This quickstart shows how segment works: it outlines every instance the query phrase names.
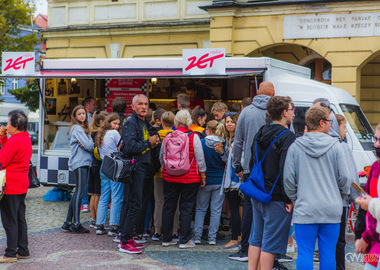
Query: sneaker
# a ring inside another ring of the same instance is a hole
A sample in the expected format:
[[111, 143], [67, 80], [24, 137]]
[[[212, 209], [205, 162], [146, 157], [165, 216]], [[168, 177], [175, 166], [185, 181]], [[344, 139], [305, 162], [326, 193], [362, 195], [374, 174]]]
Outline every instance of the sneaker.
[[22, 255], [16, 254], [16, 258], [19, 259], [30, 259], [30, 255]]
[[127, 243], [126, 245], [120, 244], [119, 251], [122, 252], [130, 254], [137, 254], [142, 253], [142, 250], [139, 249], [134, 246], [133, 244]]
[[150, 230], [144, 230], [143, 237], [147, 237], [147, 238], [151, 236], [151, 234]]
[[197, 244], [201, 244], [201, 237], [198, 236], [194, 236], [192, 240], [193, 242], [193, 243]]
[[273, 266], [272, 270], [288, 270], [288, 268], [281, 264], [280, 264], [278, 260], [275, 260]]
[[121, 239], [121, 235], [119, 232], [118, 236], [117, 234], [113, 240], [113, 242], [118, 243], [120, 243]]
[[112, 237], [117, 236], [119, 231], [118, 228], [114, 227], [112, 227], [111, 230], [108, 231], [108, 236]]
[[105, 226], [104, 224], [104, 229], [107, 231], [111, 230], [113, 227], [111, 225], [107, 224]]
[[279, 263], [285, 263], [294, 261], [295, 260], [291, 257], [284, 254], [277, 254], [275, 258], [277, 259]]
[[96, 234], [98, 235], [102, 235], [106, 233], [106, 231], [103, 225], [98, 225], [96, 229]]
[[128, 239], [128, 244], [131, 244], [135, 247], [139, 249], [143, 249], [145, 248], [143, 244], [138, 243], [132, 239], [130, 239], [129, 241]]
[[17, 257], [7, 257], [4, 255], [0, 257], [0, 263], [16, 263], [17, 261]]
[[162, 242], [162, 246], [166, 247], [174, 245], [177, 245], [177, 241], [172, 240], [169, 242]]
[[84, 212], [89, 212], [89, 205], [87, 204], [83, 204], [81, 208], [81, 212], [86, 213]]
[[137, 243], [142, 244], [146, 243], [147, 241], [147, 239], [142, 236], [144, 235], [139, 235], [135, 236], [133, 240]]
[[226, 244], [222, 246], [220, 246], [220, 249], [224, 250], [237, 251], [238, 251], [240, 246], [239, 243], [238, 241], [238, 243], [230, 245], [229, 244], [229, 243]]
[[62, 230], [66, 232], [70, 232], [70, 228], [72, 225], [72, 223], [69, 223], [65, 221], [61, 227]]
[[247, 252], [243, 252], [241, 249], [239, 252], [232, 254], [228, 256], [229, 259], [238, 261], [243, 262], [248, 262], [248, 254]]
[[179, 247], [180, 249], [184, 249], [193, 248], [196, 246], [190, 239], [188, 242], [184, 244], [180, 244]]
[[72, 224], [72, 226], [70, 226], [70, 230], [71, 232], [81, 234], [85, 233], [89, 233], [90, 231], [86, 228], [83, 227], [82, 224], [78, 223], [80, 224]]
[[213, 238], [209, 237], [208, 244], [211, 245], [216, 245], [216, 238]]
[[96, 221], [94, 220], [92, 220], [90, 224], [90, 228], [94, 228], [95, 230], [97, 228]]
[[292, 246], [288, 245], [287, 248], [286, 254], [287, 253], [295, 253], [295, 246], [294, 245]]
[[173, 234], [172, 239], [173, 240], [178, 242], [179, 240], [179, 236], [177, 234]]
[[155, 241], [159, 241], [160, 240], [160, 236], [162, 236], [158, 233], [156, 233], [152, 236], [152, 240]]

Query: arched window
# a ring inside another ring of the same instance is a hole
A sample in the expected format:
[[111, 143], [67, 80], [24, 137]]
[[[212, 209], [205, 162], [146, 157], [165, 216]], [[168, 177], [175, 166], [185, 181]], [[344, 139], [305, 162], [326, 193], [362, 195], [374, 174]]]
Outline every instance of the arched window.
[[327, 60], [323, 59], [313, 59], [304, 66], [311, 68], [311, 78], [324, 83], [331, 84], [331, 76], [332, 66]]

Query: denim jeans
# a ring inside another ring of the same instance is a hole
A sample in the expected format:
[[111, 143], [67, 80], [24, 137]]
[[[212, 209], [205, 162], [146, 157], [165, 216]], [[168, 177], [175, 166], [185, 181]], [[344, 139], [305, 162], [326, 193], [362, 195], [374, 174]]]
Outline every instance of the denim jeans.
[[85, 186], [84, 193], [81, 203], [82, 205], [87, 204], [88, 206], [89, 202], [88, 189], [88, 182]]
[[222, 208], [224, 200], [224, 194], [220, 196], [220, 191], [221, 185], [206, 185], [204, 188], [200, 187], [198, 191], [197, 200], [197, 204], [196, 211], [194, 229], [195, 237], [200, 237], [202, 236], [204, 220], [209, 205], [210, 203], [210, 216], [209, 235], [209, 239], [215, 239], [219, 226]]
[[327, 270], [336, 270], [336, 265], [335, 254], [337, 241], [339, 236], [340, 224], [295, 224], [295, 235], [297, 243], [298, 249], [298, 257], [296, 261], [297, 269], [310, 270], [314, 269], [313, 266], [313, 255], [315, 248], [315, 243], [318, 236], [318, 242], [320, 258], [320, 269]]
[[101, 193], [98, 206], [96, 224], [100, 225], [101, 224], [106, 224], [108, 209], [108, 205], [110, 201], [110, 194], [111, 196], [110, 221], [110, 225], [118, 226], [120, 221], [120, 214], [122, 205], [123, 197], [123, 193], [124, 183], [116, 182], [109, 179], [100, 171], [101, 185]]

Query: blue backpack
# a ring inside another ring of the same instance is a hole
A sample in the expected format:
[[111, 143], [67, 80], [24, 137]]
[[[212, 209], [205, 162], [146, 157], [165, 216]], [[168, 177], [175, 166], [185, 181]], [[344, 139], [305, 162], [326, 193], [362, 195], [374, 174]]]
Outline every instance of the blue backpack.
[[265, 188], [264, 179], [264, 175], [262, 169], [262, 163], [269, 151], [272, 146], [279, 137], [286, 131], [289, 129], [285, 129], [274, 139], [268, 148], [263, 157], [259, 162], [257, 150], [257, 143], [255, 140], [255, 148], [256, 162], [253, 167], [249, 177], [246, 182], [240, 185], [240, 190], [246, 195], [256, 200], [265, 204], [269, 204], [271, 200], [271, 195], [278, 180], [280, 176], [279, 173], [274, 184], [269, 194], [266, 192]]

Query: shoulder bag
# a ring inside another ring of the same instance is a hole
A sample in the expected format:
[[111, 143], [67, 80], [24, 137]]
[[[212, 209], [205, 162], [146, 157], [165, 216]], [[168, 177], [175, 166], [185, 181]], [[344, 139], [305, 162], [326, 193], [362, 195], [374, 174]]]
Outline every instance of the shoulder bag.
[[114, 152], [110, 156], [106, 155], [104, 156], [102, 164], [101, 171], [106, 177], [113, 181], [117, 182], [121, 182], [127, 184], [131, 183], [131, 175], [135, 168], [134, 163], [134, 159], [128, 159], [124, 157], [122, 153], [118, 152]]

